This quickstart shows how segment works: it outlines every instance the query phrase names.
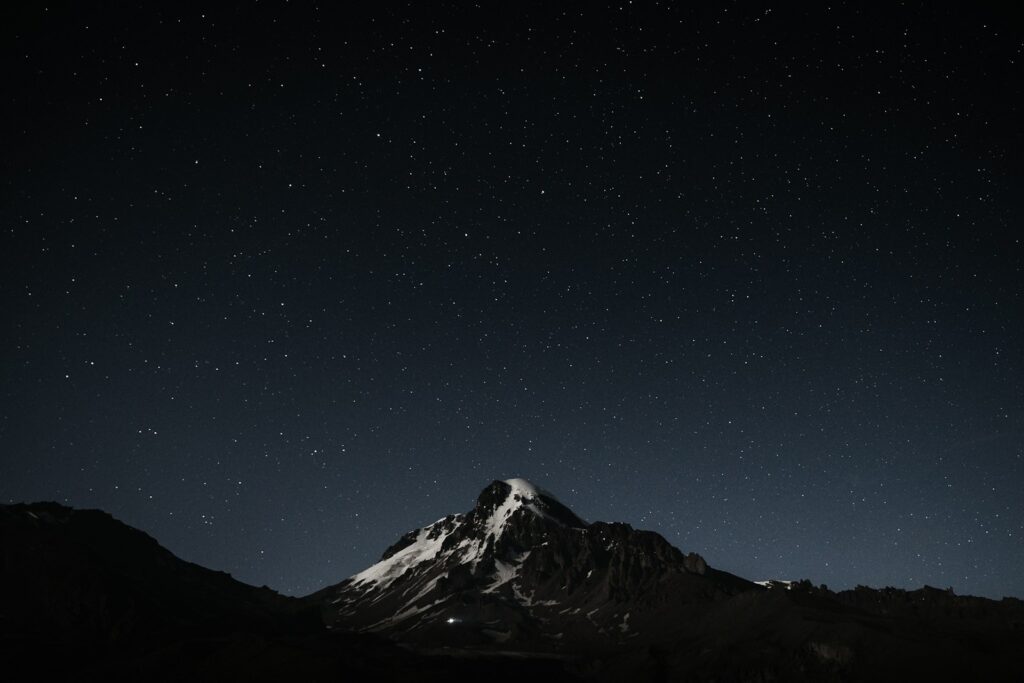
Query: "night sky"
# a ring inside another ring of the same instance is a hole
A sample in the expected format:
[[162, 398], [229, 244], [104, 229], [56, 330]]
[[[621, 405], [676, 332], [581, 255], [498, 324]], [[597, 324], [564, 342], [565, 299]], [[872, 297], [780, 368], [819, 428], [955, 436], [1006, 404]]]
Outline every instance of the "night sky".
[[356, 14], [301, 2], [183, 8], [167, 3], [5, 7], [1, 12], [3, 149], [0, 191], [0, 502], [48, 500], [106, 511], [146, 531], [183, 558], [295, 595], [311, 592], [368, 566], [403, 532], [467, 508], [491, 480], [520, 475], [548, 489], [586, 519], [630, 522], [745, 578], [809, 579], [832, 587], [931, 585], [984, 596], [1024, 595], [1024, 91], [1024, 31], [1019, 16], [925, 1], [866, 11], [854, 4], [808, 10], [651, 4], [370, 3]]

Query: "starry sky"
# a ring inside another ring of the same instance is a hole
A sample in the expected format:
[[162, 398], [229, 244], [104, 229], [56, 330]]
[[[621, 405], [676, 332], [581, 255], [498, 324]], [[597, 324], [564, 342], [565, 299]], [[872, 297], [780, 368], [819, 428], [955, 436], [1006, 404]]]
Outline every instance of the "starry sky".
[[630, 522], [745, 578], [808, 579], [831, 586], [953, 587], [959, 593], [1024, 596], [1024, 249], [1021, 242], [1024, 43], [1019, 17], [969, 5], [911, 2], [867, 10], [852, 2], [802, 9], [758, 5], [375, 3], [356, 12], [302, 2], [258, 2], [185, 9], [174, 4], [30, 3], [2, 10], [4, 152], [0, 190], [0, 502], [47, 500], [107, 510], [187, 559], [290, 594], [306, 594], [366, 567], [403, 532], [468, 508], [490, 480], [521, 475], [552, 491], [585, 519]]

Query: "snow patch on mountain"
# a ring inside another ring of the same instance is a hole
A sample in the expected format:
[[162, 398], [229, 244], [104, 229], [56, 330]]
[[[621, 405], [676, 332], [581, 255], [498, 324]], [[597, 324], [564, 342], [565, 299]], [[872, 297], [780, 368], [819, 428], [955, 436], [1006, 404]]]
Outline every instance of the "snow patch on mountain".
[[[512, 488], [513, 493], [517, 493], [522, 496], [528, 498], [537, 498], [542, 493], [541, 489], [525, 479], [521, 478], [514, 478], [503, 481]], [[546, 495], [551, 496], [546, 492], [542, 492]]]
[[495, 560], [494, 582], [481, 591], [484, 593], [491, 593], [497, 590], [501, 586], [512, 581], [518, 577], [523, 561], [530, 555], [530, 551], [526, 551], [516, 556], [511, 562], [505, 562], [501, 560]]
[[411, 606], [366, 628], [365, 630], [372, 632], [394, 625], [433, 608], [447, 601], [447, 596], [432, 603], [421, 606]]
[[622, 622], [619, 624], [619, 628], [622, 633], [625, 633], [629, 631], [629, 623], [630, 613], [626, 612], [623, 617]]
[[[386, 559], [349, 578], [353, 585], [381, 588], [387, 587], [411, 568], [424, 562], [431, 561], [437, 557], [445, 540], [451, 532], [435, 533], [438, 526], [446, 520], [442, 519], [426, 527], [420, 529], [414, 542]], [[455, 530], [461, 524], [461, 520], [457, 520]]]

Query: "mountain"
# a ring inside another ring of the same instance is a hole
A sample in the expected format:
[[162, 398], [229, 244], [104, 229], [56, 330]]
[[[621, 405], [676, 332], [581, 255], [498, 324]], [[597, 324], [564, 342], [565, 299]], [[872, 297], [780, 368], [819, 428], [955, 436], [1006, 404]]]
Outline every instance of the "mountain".
[[659, 629], [670, 613], [697, 597], [706, 601], [751, 589], [749, 582], [709, 568], [699, 554], [684, 555], [656, 533], [635, 530], [628, 525], [583, 521], [551, 494], [522, 479], [492, 482], [479, 496], [472, 511], [451, 515], [404, 536], [384, 552], [380, 562], [315, 596], [324, 604], [325, 621], [333, 627], [380, 633], [408, 642], [514, 647], [523, 650], [553, 652], [601, 650], [625, 644], [647, 632]]
[[957, 596], [931, 588], [920, 591], [858, 589], [836, 593], [804, 581], [750, 582], [709, 566], [697, 553], [683, 554], [655, 532], [636, 530], [625, 524], [584, 521], [546, 491], [520, 478], [490, 483], [467, 513], [450, 515], [404, 535], [373, 566], [308, 598], [319, 605], [331, 630], [379, 634], [418, 650], [463, 653], [498, 652], [557, 658], [567, 672], [598, 680], [736, 680], [740, 681], [957, 680], [982, 677], [988, 680], [1018, 680], [1024, 669], [1024, 603]]

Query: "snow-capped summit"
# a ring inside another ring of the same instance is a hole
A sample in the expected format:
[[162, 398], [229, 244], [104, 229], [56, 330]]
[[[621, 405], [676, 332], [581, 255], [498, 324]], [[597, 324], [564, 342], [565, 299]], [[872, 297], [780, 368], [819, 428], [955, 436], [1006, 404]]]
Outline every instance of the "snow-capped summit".
[[510, 495], [516, 497], [525, 502], [544, 500], [554, 501], [561, 504], [553, 494], [537, 486], [528, 480], [521, 478], [512, 478], [499, 482], [506, 484], [510, 487]]
[[[494, 481], [481, 493], [473, 510], [469, 513], [450, 515], [418, 530], [408, 533], [386, 551], [381, 561], [348, 579], [353, 586], [378, 589], [385, 588], [415, 566], [438, 559], [454, 558], [461, 563], [475, 567], [487, 549], [500, 540], [509, 526], [532, 516], [564, 526], [584, 528], [588, 525], [550, 494], [524, 479], [515, 478], [503, 481]], [[457, 545], [447, 540], [457, 533], [461, 540]]]
[[493, 482], [479, 495], [475, 509], [469, 514], [479, 520], [485, 518], [484, 533], [494, 534], [495, 540], [500, 538], [509, 522], [515, 520], [520, 510], [548, 520], [563, 526], [578, 528], [587, 528], [587, 523], [577, 516], [553, 495], [524, 479], [515, 478], [507, 480]]
[[555, 622], [572, 625], [576, 636], [621, 641], [659, 605], [656, 595], [664, 585], [701, 580], [710, 570], [698, 554], [683, 555], [655, 532], [638, 531], [625, 524], [587, 523], [547, 491], [522, 478], [494, 481], [482, 491], [471, 511], [447, 516], [425, 527], [409, 532], [386, 550], [378, 563], [317, 595], [329, 623], [338, 628], [373, 631], [446, 643], [457, 624], [461, 640], [478, 638], [482, 643], [514, 641], [520, 646], [556, 649], [564, 636], [550, 630]]
[[532, 497], [538, 496], [540, 493], [540, 489], [526, 479], [520, 478], [514, 478], [503, 481], [511, 487], [513, 491], [523, 496]]

